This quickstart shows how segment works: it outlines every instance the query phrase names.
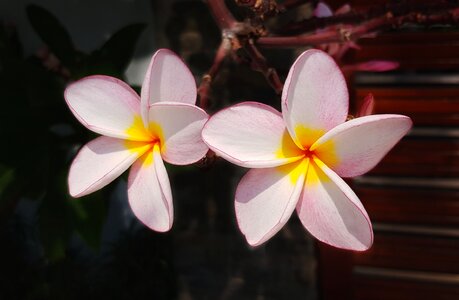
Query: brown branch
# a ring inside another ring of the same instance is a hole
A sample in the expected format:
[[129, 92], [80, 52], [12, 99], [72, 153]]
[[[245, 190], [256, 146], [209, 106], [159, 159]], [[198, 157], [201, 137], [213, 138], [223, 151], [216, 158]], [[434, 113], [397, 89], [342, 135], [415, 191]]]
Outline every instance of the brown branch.
[[236, 27], [238, 23], [231, 13], [228, 9], [226, 5], [224, 0], [207, 0], [207, 4], [209, 8], [211, 13], [220, 29], [232, 29]]
[[224, 37], [215, 55], [213, 63], [211, 67], [207, 73], [203, 75], [202, 80], [198, 89], [199, 101], [200, 107], [204, 110], [208, 108], [209, 102], [210, 85], [214, 77], [215, 77], [219, 70], [223, 61], [224, 61], [228, 54], [231, 50], [231, 42], [228, 38]]
[[247, 53], [251, 59], [251, 67], [255, 70], [261, 72], [265, 77], [270, 85], [275, 91], [277, 94], [281, 94], [283, 88], [283, 84], [278, 75], [276, 69], [269, 67], [265, 58], [258, 49], [255, 44], [253, 39], [248, 39], [246, 43], [245, 42], [243, 46]]
[[298, 7], [307, 3], [311, 3], [315, 7], [319, 1], [320, 0], [285, 0], [280, 4], [278, 4], [278, 8], [281, 12], [282, 11]]
[[[202, 108], [207, 108], [209, 104], [209, 95], [211, 82], [220, 68], [221, 63], [224, 59], [230, 53], [234, 54], [236, 50], [243, 46], [251, 60], [251, 68], [262, 73], [274, 89], [276, 93], [280, 94], [282, 90], [283, 85], [275, 69], [268, 66], [267, 61], [257, 48], [250, 36], [259, 36], [258, 28], [252, 26], [246, 23], [237, 22], [225, 5], [224, 0], [208, 0], [207, 3], [213, 16], [222, 32], [223, 40], [216, 54], [213, 64], [208, 72], [204, 75], [198, 91], [200, 98], [200, 104]], [[266, 0], [271, 3], [273, 0]]]
[[396, 28], [408, 23], [414, 23], [422, 25], [428, 25], [441, 23], [444, 24], [457, 24], [459, 20], [459, 8], [457, 8], [442, 14], [432, 15], [425, 15], [417, 13], [412, 13], [395, 18], [390, 13], [382, 17], [373, 19], [361, 25], [355, 26], [346, 26], [336, 29], [329, 29], [312, 34], [287, 37], [278, 36], [274, 37], [260, 37], [257, 41], [257, 45], [265, 47], [279, 47], [283, 48], [288, 47], [315, 46], [328, 43], [339, 42], [343, 42], [357, 39], [369, 33], [388, 28]]
[[389, 3], [372, 7], [365, 11], [361, 12], [351, 11], [347, 13], [333, 16], [320, 18], [314, 17], [301, 21], [288, 24], [282, 28], [274, 32], [275, 34], [284, 35], [291, 35], [314, 31], [333, 25], [342, 24], [357, 24], [389, 14], [398, 17], [414, 13], [419, 13], [425, 15], [437, 14], [446, 10], [457, 8], [459, 4], [444, 0], [441, 0], [430, 3], [414, 3], [410, 2], [394, 3]]

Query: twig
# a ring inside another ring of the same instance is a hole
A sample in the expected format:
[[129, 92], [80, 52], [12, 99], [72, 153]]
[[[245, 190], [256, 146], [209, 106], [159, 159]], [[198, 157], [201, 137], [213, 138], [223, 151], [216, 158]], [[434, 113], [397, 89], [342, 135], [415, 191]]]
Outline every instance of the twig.
[[399, 17], [410, 14], [415, 14], [430, 15], [445, 11], [445, 10], [457, 8], [459, 4], [444, 0], [440, 0], [429, 3], [414, 3], [410, 2], [394, 3], [390, 3], [373, 7], [363, 12], [351, 11], [347, 13], [328, 17], [323, 17], [319, 18], [315, 17], [309, 18], [301, 21], [288, 24], [282, 28], [274, 32], [275, 34], [284, 35], [291, 35], [314, 31], [333, 25], [341, 24], [345, 24], [349, 25], [353, 24], [357, 24], [389, 14], [395, 17]]
[[408, 23], [413, 23], [426, 25], [442, 23], [443, 24], [457, 24], [459, 20], [459, 8], [455, 8], [445, 13], [433, 15], [425, 15], [418, 13], [412, 13], [395, 18], [389, 13], [382, 17], [373, 19], [361, 25], [355, 26], [346, 26], [336, 29], [329, 29], [312, 34], [287, 37], [282, 36], [270, 37], [261, 37], [257, 40], [257, 44], [264, 47], [279, 47], [283, 48], [288, 47], [315, 46], [328, 43], [349, 41], [357, 39], [369, 33], [386, 28], [396, 28]]
[[258, 49], [253, 39], [248, 39], [246, 43], [244, 43], [243, 47], [247, 52], [251, 59], [251, 67], [255, 70], [261, 72], [265, 77], [270, 85], [275, 91], [277, 94], [281, 94], [283, 88], [283, 84], [278, 75], [276, 69], [269, 67], [265, 58]]
[[215, 55], [213, 63], [211, 67], [207, 73], [203, 75], [202, 80], [198, 89], [198, 93], [200, 101], [199, 102], [201, 109], [207, 109], [209, 104], [209, 99], [210, 85], [214, 77], [215, 77], [219, 70], [223, 61], [224, 61], [228, 54], [231, 50], [231, 42], [227, 37], [223, 37], [222, 41]]
[[237, 20], [236, 20], [228, 9], [226, 5], [224, 0], [207, 0], [207, 4], [209, 8], [211, 13], [215, 20], [218, 26], [221, 30], [228, 29], [234, 29], [238, 24]]

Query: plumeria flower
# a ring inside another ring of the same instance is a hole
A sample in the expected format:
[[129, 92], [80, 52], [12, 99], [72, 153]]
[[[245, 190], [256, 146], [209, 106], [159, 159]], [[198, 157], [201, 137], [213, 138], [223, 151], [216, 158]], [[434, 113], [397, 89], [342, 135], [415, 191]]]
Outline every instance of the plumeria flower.
[[108, 76], [88, 76], [68, 86], [65, 92], [66, 102], [77, 119], [90, 130], [103, 135], [83, 146], [71, 165], [68, 180], [70, 194], [75, 197], [80, 197], [101, 189], [119, 176], [132, 165], [128, 179], [128, 199], [133, 212], [139, 220], [151, 229], [162, 232], [170, 229], [173, 222], [173, 205], [170, 184], [163, 161], [177, 165], [187, 165], [200, 160], [208, 150], [201, 138], [201, 130], [208, 117], [207, 113], [194, 105], [197, 97], [195, 79], [182, 61], [171, 51], [162, 49], [156, 52], [152, 58], [143, 83], [140, 96], [124, 82]]
[[362, 204], [356, 195], [341, 177], [354, 177], [365, 173], [374, 167], [393, 146], [408, 132], [412, 125], [410, 118], [400, 115], [373, 115], [361, 117], [345, 122], [348, 112], [348, 93], [344, 77], [332, 58], [320, 50], [308, 50], [299, 57], [290, 69], [282, 95], [282, 114], [269, 106], [254, 102], [244, 102], [225, 109], [212, 116], [203, 129], [203, 138], [207, 145], [220, 156], [237, 165], [251, 168], [238, 185], [235, 198], [236, 215], [239, 227], [250, 245], [257, 246], [268, 240], [282, 228], [295, 209], [304, 227], [319, 240], [336, 247], [361, 251], [369, 248], [373, 241], [372, 224]]

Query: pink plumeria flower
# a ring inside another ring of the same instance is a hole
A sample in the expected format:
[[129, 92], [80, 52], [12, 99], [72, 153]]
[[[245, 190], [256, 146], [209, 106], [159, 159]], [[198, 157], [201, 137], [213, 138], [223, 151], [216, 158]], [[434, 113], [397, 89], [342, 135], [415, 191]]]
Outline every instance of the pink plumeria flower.
[[408, 132], [412, 125], [410, 118], [400, 115], [374, 115], [358, 118], [345, 122], [348, 114], [348, 93], [344, 77], [331, 57], [319, 50], [308, 50], [299, 57], [290, 69], [282, 96], [282, 114], [269, 106], [253, 102], [244, 102], [225, 109], [212, 116], [203, 129], [203, 139], [212, 150], [225, 159], [240, 166], [252, 168], [241, 180], [236, 191], [235, 206], [238, 225], [250, 245], [257, 246], [268, 240], [282, 228], [295, 209], [304, 227], [319, 240], [336, 247], [361, 251], [369, 248], [373, 241], [372, 224], [362, 204], [356, 195], [341, 177], [353, 177], [363, 174], [373, 168], [394, 145]]
[[70, 194], [75, 197], [80, 197], [101, 189], [119, 176], [132, 165], [128, 179], [128, 199], [133, 212], [139, 220], [151, 229], [162, 232], [170, 230], [173, 222], [173, 206], [170, 184], [163, 160], [175, 165], [187, 165], [200, 160], [208, 150], [201, 137], [201, 130], [208, 117], [206, 112], [195, 106], [197, 93], [194, 77], [181, 60], [171, 51], [163, 49], [155, 52], [148, 69], [143, 83], [140, 97], [131, 87], [118, 79], [106, 76], [89, 76], [70, 85], [65, 92], [66, 102], [77, 119], [90, 130], [103, 135], [91, 141], [82, 148], [71, 165], [68, 180]]

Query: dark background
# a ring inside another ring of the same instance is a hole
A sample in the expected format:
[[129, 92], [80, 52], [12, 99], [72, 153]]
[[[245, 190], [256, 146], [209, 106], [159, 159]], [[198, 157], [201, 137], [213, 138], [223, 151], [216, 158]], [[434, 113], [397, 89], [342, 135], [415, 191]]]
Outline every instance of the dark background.
[[[80, 147], [96, 136], [77, 122], [64, 102], [63, 91], [70, 82], [91, 74], [105, 74], [126, 80], [138, 91], [151, 55], [159, 48], [167, 46], [185, 59], [199, 83], [201, 77], [210, 67], [220, 40], [220, 32], [202, 1], [143, 1], [137, 0], [97, 1], [84, 0], [60, 1], [11, 1], [0, 2], [0, 299], [239, 299], [316, 299], [316, 263], [312, 241], [294, 214], [283, 230], [263, 246], [253, 249], [247, 245], [235, 222], [233, 203], [235, 188], [245, 170], [221, 160], [205, 167], [199, 166], [178, 167], [167, 165], [174, 198], [175, 218], [172, 230], [167, 233], [156, 233], [143, 226], [133, 215], [127, 202], [125, 174], [100, 191], [80, 199], [73, 199], [68, 195], [66, 179], [70, 163]], [[233, 103], [250, 100], [267, 103], [279, 109], [279, 99], [260, 74], [246, 66], [227, 61], [213, 82], [209, 114]], [[284, 78], [295, 56], [291, 50], [264, 51], [269, 61]]]

